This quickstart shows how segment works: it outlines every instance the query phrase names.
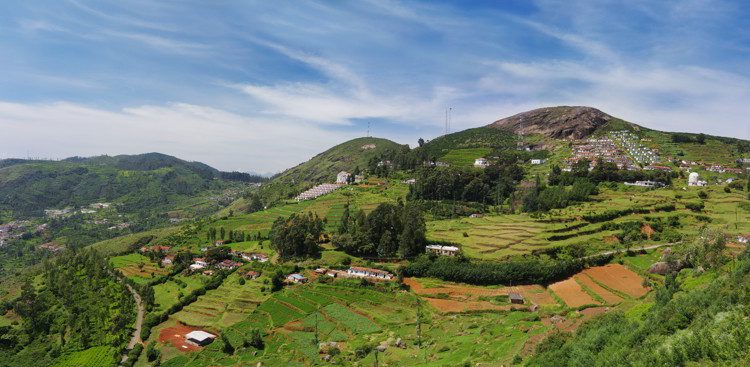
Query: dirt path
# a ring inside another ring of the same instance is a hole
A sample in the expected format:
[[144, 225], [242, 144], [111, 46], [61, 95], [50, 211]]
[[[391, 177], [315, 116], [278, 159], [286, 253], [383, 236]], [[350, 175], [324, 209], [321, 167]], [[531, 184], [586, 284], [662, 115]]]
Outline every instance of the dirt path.
[[[128, 345], [126, 350], [129, 351], [133, 349], [136, 344], [142, 343], [141, 337], [140, 337], [145, 310], [140, 295], [128, 284], [125, 285], [132, 294], [137, 306], [137, 316], [134, 329], [133, 335]], [[122, 358], [120, 363], [121, 365], [127, 361], [128, 357], [127, 352]]]

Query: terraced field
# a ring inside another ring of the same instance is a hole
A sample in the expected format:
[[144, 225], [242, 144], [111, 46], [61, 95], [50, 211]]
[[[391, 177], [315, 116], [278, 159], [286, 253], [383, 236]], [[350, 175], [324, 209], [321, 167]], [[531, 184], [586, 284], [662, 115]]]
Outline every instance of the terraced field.
[[546, 224], [537, 222], [527, 215], [505, 215], [501, 216], [486, 216], [482, 218], [466, 218], [427, 222], [427, 236], [429, 240], [449, 241], [461, 244], [463, 252], [468, 256], [478, 258], [499, 258], [509, 255], [525, 253], [537, 248], [544, 248], [547, 244], [537, 236], [544, 230]]
[[187, 325], [203, 327], [211, 327], [217, 329], [230, 326], [243, 320], [249, 314], [253, 312], [255, 308], [268, 297], [259, 290], [263, 286], [261, 278], [247, 281], [244, 285], [239, 285], [239, 275], [242, 270], [238, 270], [237, 272], [227, 277], [222, 285], [215, 289], [209, 291], [204, 295], [200, 296], [197, 301], [183, 308], [183, 310], [173, 315], [173, 318]]

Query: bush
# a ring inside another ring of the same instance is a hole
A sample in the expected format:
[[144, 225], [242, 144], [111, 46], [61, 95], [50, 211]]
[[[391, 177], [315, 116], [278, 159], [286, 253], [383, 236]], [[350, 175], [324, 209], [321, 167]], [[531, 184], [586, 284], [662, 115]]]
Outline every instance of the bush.
[[708, 198], [708, 194], [704, 191], [703, 190], [699, 191], [698, 196], [700, 199], [705, 200]]

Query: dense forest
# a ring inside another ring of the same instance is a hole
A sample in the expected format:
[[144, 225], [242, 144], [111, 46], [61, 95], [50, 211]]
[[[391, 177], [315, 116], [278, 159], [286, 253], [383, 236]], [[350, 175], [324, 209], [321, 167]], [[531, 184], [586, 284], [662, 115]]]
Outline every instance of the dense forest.
[[27, 280], [19, 298], [6, 306], [24, 319], [19, 328], [3, 327], [0, 365], [17, 366], [50, 366], [56, 358], [74, 352], [100, 346], [113, 347], [113, 362], [115, 355], [129, 340], [130, 328], [135, 319], [135, 304], [132, 296], [123, 284], [115, 278], [114, 272], [105, 258], [92, 251], [69, 251], [45, 263], [38, 281]]

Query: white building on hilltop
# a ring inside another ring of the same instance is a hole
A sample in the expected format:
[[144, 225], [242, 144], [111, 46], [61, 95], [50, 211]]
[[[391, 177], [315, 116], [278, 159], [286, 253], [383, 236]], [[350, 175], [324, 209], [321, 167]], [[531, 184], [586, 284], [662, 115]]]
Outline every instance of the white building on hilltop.
[[438, 255], [447, 256], [454, 256], [458, 254], [459, 252], [459, 248], [454, 246], [429, 245], [426, 246], [426, 251], [434, 253]]
[[350, 173], [349, 173], [345, 171], [342, 171], [337, 174], [336, 183], [339, 184], [347, 184]]

